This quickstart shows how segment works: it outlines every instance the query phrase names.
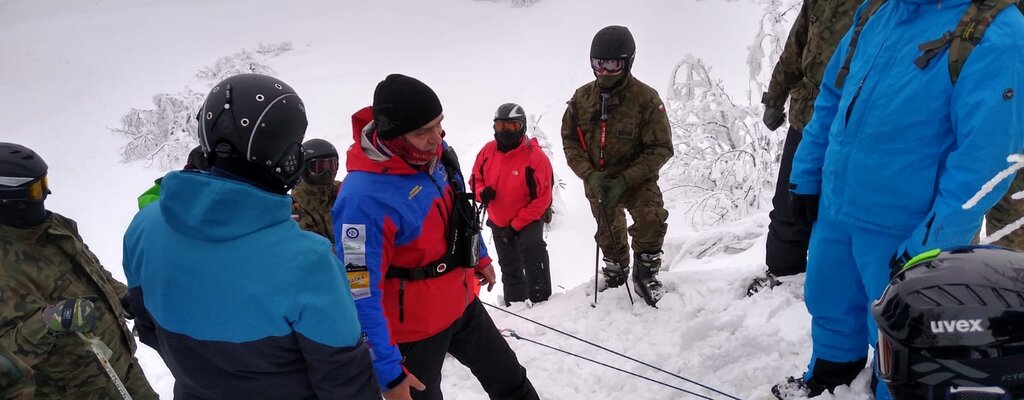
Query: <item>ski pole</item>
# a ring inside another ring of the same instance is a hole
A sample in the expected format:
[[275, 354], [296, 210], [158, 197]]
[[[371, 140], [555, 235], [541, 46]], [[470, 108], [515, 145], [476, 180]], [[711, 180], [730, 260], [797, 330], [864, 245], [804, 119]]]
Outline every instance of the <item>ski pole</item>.
[[[604, 219], [607, 233], [609, 236], [613, 247], [617, 249], [618, 247], [618, 243], [613, 231], [608, 221], [607, 211], [599, 200], [599, 219]], [[629, 278], [628, 273], [624, 280], [624, 287], [627, 291], [631, 304], [631, 306], [635, 304], [633, 297], [628, 285]], [[621, 268], [621, 261], [617, 261]], [[599, 227], [601, 224], [599, 221]], [[622, 271], [625, 273], [625, 269]]]
[[117, 375], [109, 361], [109, 357], [112, 356], [112, 352], [104, 342], [98, 338], [90, 338], [81, 333], [76, 331], [76, 334], [89, 345], [90, 349], [94, 354], [104, 370], [111, 379], [118, 391], [125, 400], [132, 400], [132, 398], [121, 380]]
[[[598, 300], [598, 283], [599, 275], [600, 253], [600, 245], [599, 238], [601, 227], [601, 218], [598, 218], [597, 223], [597, 231], [595, 234], [595, 265], [594, 296], [594, 300], [591, 304], [592, 308], [596, 308]], [[600, 208], [600, 200], [598, 200], [599, 206]]]

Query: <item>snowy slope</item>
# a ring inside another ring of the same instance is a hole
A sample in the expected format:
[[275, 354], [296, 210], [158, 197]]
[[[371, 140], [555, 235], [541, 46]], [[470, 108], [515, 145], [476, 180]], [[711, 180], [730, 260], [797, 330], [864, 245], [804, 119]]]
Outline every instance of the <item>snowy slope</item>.
[[[763, 269], [763, 234], [768, 217], [762, 213], [715, 232], [693, 233], [680, 213], [673, 214], [666, 249], [669, 269], [662, 275], [670, 292], [656, 311], [639, 303], [631, 306], [623, 289], [601, 293], [598, 308], [591, 308], [587, 282], [594, 274], [593, 222], [582, 196], [582, 186], [564, 163], [557, 134], [564, 103], [576, 88], [592, 78], [587, 59], [592, 34], [609, 23], [630, 26], [639, 44], [634, 74], [664, 93], [676, 62], [691, 53], [706, 60], [737, 100], [746, 96], [746, 51], [763, 9], [752, 1], [692, 0], [544, 0], [529, 8], [512, 8], [504, 1], [444, 0], [392, 0], [327, 2], [96, 0], [81, 2], [46, 0], [0, 0], [0, 141], [20, 142], [40, 152], [50, 165], [53, 194], [47, 206], [79, 221], [84, 238], [113, 274], [121, 280], [121, 235], [135, 213], [135, 197], [164, 172], [139, 163], [121, 164], [119, 150], [127, 140], [109, 132], [130, 108], [152, 108], [151, 96], [201, 84], [194, 74], [220, 57], [267, 43], [291, 42], [295, 49], [272, 60], [272, 68], [304, 98], [309, 114], [308, 137], [326, 138], [342, 149], [351, 143], [349, 115], [370, 102], [374, 85], [389, 73], [400, 72], [419, 78], [437, 90], [445, 109], [445, 129], [465, 164], [490, 137], [491, 114], [499, 104], [514, 100], [540, 119], [539, 126], [553, 142], [555, 173], [565, 180], [564, 207], [548, 235], [556, 295], [549, 302], [527, 310], [515, 305], [511, 310], [743, 398], [763, 398], [772, 382], [803, 371], [809, 351], [809, 319], [802, 304], [802, 276], [773, 292], [746, 299], [742, 294], [748, 280]], [[540, 394], [549, 399], [687, 398], [682, 393], [522, 342], [512, 342]], [[503, 313], [491, 311], [497, 324], [534, 340], [599, 359], [688, 390], [695, 387], [625, 361]], [[486, 397], [468, 371], [453, 360], [446, 365], [444, 389], [449, 399], [478, 399]], [[755, 245], [742, 253], [697, 259], [691, 254], [718, 235], [743, 236]], [[138, 355], [155, 388], [169, 399], [174, 381], [154, 351], [144, 347]], [[840, 398], [865, 398], [863, 377], [854, 393], [840, 393]], [[482, 297], [494, 303], [497, 290]]]

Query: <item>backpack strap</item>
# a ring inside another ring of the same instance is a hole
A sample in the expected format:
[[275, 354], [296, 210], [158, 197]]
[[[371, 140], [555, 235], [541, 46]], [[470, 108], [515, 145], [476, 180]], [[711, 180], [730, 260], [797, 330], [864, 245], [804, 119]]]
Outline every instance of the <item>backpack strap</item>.
[[954, 29], [946, 32], [939, 38], [922, 44], [918, 46], [922, 53], [915, 61], [915, 65], [921, 69], [926, 68], [932, 59], [936, 58], [944, 49], [949, 48], [949, 71], [951, 82], [955, 85], [962, 69], [969, 55], [981, 40], [994, 19], [1000, 12], [1010, 6], [1015, 6], [1019, 9], [1018, 0], [974, 0], [970, 5]]
[[853, 57], [862, 31], [867, 22], [870, 18], [887, 0], [870, 0], [864, 11], [859, 16], [852, 35], [848, 50], [845, 57], [844, 62], [837, 75], [834, 85], [837, 89], [842, 89], [846, 78], [849, 72]]

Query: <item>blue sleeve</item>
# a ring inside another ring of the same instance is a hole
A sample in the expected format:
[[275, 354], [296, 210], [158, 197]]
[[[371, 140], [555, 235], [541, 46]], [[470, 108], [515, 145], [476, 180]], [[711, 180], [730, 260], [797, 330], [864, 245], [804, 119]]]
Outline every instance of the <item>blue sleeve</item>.
[[984, 39], [969, 56], [954, 87], [950, 102], [952, 126], [956, 140], [938, 176], [937, 193], [931, 210], [900, 249], [912, 256], [928, 250], [969, 244], [979, 231], [983, 216], [1005, 193], [1014, 175], [1002, 181], [971, 208], [964, 210], [964, 205], [979, 192], [984, 184], [1011, 165], [1006, 161], [1009, 155], [1021, 152], [1024, 145], [1024, 103], [1021, 98], [1024, 90], [1024, 19], [1019, 13], [1006, 11], [990, 27]]
[[309, 380], [319, 398], [379, 398], [380, 390], [372, 366], [370, 352], [362, 342], [360, 324], [347, 280], [343, 275], [343, 267], [335, 256], [330, 251], [326, 241], [318, 237], [326, 246], [318, 246], [306, 265], [299, 268], [303, 271], [299, 288], [293, 292], [299, 310], [295, 319], [291, 324], [298, 337], [298, 344], [308, 367]]
[[147, 213], [154, 211], [146, 209], [137, 213], [125, 234], [123, 241], [122, 264], [128, 287], [128, 301], [135, 316], [134, 328], [138, 333], [139, 340], [159, 353], [161, 349], [161, 345], [157, 336], [155, 324], [145, 305], [143, 289], [141, 285], [139, 266], [132, 253], [136, 249], [138, 240], [136, 223]]
[[396, 222], [388, 215], [398, 215], [377, 199], [366, 196], [353, 195], [347, 188], [360, 185], [347, 179], [332, 211], [337, 256], [346, 268], [362, 329], [368, 338], [373, 356], [373, 364], [380, 387], [386, 390], [400, 382], [404, 376], [399, 349], [393, 342], [384, 312], [382, 287], [386, 266], [390, 265], [391, 254], [395, 246], [395, 235], [398, 229]]
[[[836, 78], [844, 62], [848, 51], [853, 29], [852, 26], [840, 42], [824, 72], [818, 94], [815, 100], [812, 118], [807, 124], [802, 132], [802, 137], [794, 156], [790, 178], [790, 188], [794, 193], [803, 194], [819, 194], [821, 190], [822, 172], [826, 150], [829, 144], [829, 136], [832, 124], [837, 114], [842, 94], [841, 90], [835, 87]], [[863, 4], [854, 17], [854, 25], [863, 11]]]

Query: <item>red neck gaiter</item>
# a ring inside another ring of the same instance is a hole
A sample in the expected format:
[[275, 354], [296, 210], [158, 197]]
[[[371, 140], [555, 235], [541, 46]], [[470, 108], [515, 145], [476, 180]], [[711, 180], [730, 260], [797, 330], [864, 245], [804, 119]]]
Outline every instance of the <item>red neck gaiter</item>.
[[375, 135], [375, 138], [378, 144], [382, 144], [390, 151], [410, 164], [417, 166], [425, 166], [437, 157], [437, 151], [423, 151], [418, 149], [414, 146], [402, 136], [391, 139], [381, 139]]

